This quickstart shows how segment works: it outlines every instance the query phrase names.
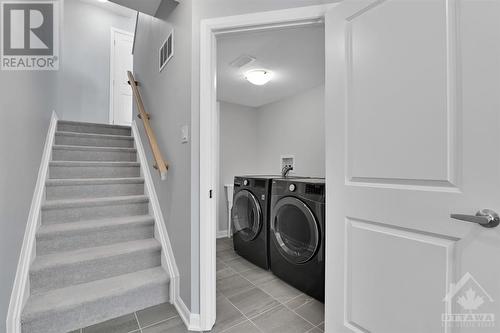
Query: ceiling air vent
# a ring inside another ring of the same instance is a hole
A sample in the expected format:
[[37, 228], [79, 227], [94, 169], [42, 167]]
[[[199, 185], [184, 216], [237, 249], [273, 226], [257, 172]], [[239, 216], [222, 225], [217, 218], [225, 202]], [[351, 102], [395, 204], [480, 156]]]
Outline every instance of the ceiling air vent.
[[168, 62], [172, 57], [174, 53], [174, 44], [173, 37], [174, 39], [173, 30], [162, 45], [159, 51], [159, 71], [161, 72]]
[[253, 57], [248, 55], [242, 55], [240, 56], [229, 63], [230, 66], [236, 68], [241, 68], [254, 62], [255, 60], [256, 62], [256, 58]]

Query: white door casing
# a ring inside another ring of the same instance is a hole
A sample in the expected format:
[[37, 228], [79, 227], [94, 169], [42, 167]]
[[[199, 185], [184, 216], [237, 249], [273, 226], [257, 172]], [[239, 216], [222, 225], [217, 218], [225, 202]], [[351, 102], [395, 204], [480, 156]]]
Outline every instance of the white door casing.
[[[326, 99], [327, 203], [326, 332], [417, 333], [457, 332], [464, 333], [498, 332], [500, 321], [500, 228], [487, 229], [475, 224], [451, 219], [450, 213], [475, 214], [479, 209], [488, 208], [500, 212], [500, 74], [500, 4], [495, 1], [451, 0], [358, 0], [344, 2], [326, 14]], [[497, 327], [491, 327], [490, 317], [472, 327], [465, 327], [463, 322], [445, 323], [442, 317], [447, 314], [494, 314]], [[449, 284], [460, 282], [456, 288], [452, 289]]]
[[110, 80], [110, 123], [117, 125], [125, 125], [130, 126], [132, 122], [132, 112], [133, 108], [132, 99], [132, 91], [128, 82], [127, 71], [133, 71], [133, 57], [132, 53], [134, 37], [131, 33], [114, 28], [111, 28], [111, 35]]

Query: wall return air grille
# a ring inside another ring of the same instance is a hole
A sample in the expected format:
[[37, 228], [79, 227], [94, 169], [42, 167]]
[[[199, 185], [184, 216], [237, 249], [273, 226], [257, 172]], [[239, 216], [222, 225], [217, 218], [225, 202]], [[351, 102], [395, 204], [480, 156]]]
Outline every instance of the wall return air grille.
[[172, 31], [167, 38], [160, 48], [159, 53], [159, 71], [161, 72], [172, 57], [174, 53], [174, 39], [173, 41], [174, 36], [173, 31]]

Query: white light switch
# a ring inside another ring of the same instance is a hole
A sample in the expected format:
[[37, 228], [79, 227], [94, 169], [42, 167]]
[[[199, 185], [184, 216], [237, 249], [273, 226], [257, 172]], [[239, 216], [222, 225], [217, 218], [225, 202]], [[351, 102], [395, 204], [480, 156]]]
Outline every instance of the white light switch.
[[184, 143], [188, 143], [189, 141], [189, 127], [186, 125], [185, 125], [181, 127], [181, 142]]

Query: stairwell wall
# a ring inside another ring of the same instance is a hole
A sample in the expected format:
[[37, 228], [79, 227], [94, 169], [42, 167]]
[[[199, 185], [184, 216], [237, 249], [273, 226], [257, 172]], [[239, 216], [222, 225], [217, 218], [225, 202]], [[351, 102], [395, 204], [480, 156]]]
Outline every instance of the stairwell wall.
[[[134, 66], [135, 78], [139, 83], [139, 87], [147, 112], [151, 114], [151, 123], [164, 157], [170, 164], [166, 182], [161, 180], [159, 174], [153, 167], [153, 158], [149, 145], [146, 144], [145, 149], [155, 188], [157, 193], [179, 271], [180, 297], [190, 310], [192, 295], [197, 293], [192, 289], [191, 250], [190, 198], [190, 143], [181, 143], [181, 127], [190, 124], [191, 51], [191, 1], [183, 1], [172, 13], [169, 2], [163, 2], [157, 13], [157, 18], [140, 13], [137, 29], [134, 56]], [[160, 74], [159, 70], [158, 53], [160, 46], [168, 36], [174, 28], [174, 56]], [[143, 143], [147, 141], [142, 123], [138, 120], [138, 127]], [[137, 115], [136, 108], [133, 116]]]
[[45, 139], [50, 122], [52, 111], [56, 109], [55, 100], [57, 72], [23, 71], [1, 71], [0, 76], [0, 111], [2, 115], [2, 121], [0, 133], [0, 208], [0, 265], [1, 269], [0, 280], [0, 332], [6, 332], [5, 322], [15, 275], [34, 189], [42, 156]]

